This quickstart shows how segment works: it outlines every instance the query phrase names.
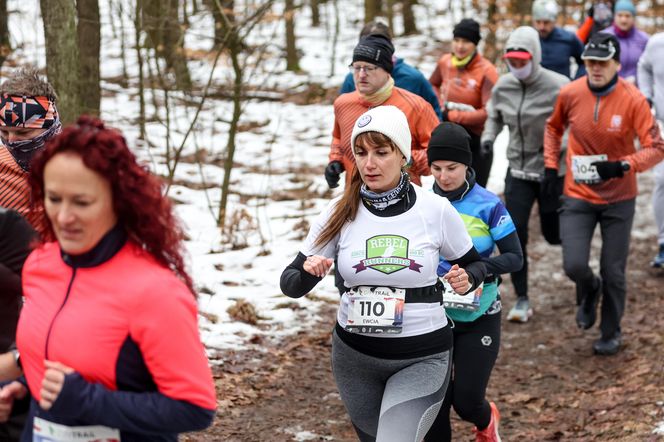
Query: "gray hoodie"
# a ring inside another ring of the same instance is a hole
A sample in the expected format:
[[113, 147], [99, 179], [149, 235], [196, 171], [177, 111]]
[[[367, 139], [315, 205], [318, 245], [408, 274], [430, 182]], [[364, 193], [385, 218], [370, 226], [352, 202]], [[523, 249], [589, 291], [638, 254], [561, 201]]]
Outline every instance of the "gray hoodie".
[[[509, 140], [507, 155], [511, 174], [516, 178], [538, 181], [543, 176], [544, 168], [543, 148], [545, 125], [553, 110], [561, 87], [570, 81], [567, 77], [540, 66], [541, 56], [541, 49], [538, 32], [533, 27], [523, 26], [514, 30], [510, 35], [505, 47], [526, 49], [532, 56], [532, 72], [525, 80], [519, 80], [511, 73], [502, 75], [494, 87], [487, 108], [488, 118], [481, 138], [482, 142], [487, 140], [494, 141], [505, 124], [509, 127]], [[564, 176], [565, 171], [564, 158], [566, 152], [562, 149], [559, 173]]]
[[659, 59], [664, 57], [664, 32], [655, 34], [650, 38], [638, 63], [637, 75], [639, 88], [646, 98], [651, 101], [656, 111], [656, 118], [659, 120], [664, 120], [664, 63], [660, 64]]

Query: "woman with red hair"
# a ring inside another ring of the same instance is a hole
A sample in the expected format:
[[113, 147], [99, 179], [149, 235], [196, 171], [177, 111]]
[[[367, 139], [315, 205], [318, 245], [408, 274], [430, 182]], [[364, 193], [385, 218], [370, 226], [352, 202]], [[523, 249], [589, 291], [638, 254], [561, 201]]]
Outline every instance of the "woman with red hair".
[[[211, 423], [216, 405], [214, 385], [197, 326], [197, 310], [192, 281], [185, 269], [182, 254], [182, 232], [168, 199], [162, 195], [160, 181], [137, 163], [121, 134], [94, 118], [83, 117], [47, 144], [43, 153], [32, 162], [31, 183], [35, 205], [44, 207], [49, 223], [43, 244], [30, 254], [24, 267], [23, 280], [24, 305], [18, 325], [17, 342], [22, 367], [32, 398], [29, 417], [22, 441], [43, 440], [39, 437], [57, 434], [56, 440], [68, 440], [67, 435], [86, 433], [90, 440], [155, 441], [176, 441], [178, 433], [203, 429]], [[22, 396], [27, 390], [13, 383], [0, 393], [0, 401]]]

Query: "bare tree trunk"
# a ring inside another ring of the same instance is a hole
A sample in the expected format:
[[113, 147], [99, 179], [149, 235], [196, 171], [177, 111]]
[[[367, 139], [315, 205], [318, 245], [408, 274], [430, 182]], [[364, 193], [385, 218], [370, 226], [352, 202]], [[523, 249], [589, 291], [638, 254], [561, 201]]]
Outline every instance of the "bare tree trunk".
[[416, 0], [402, 0], [402, 9], [404, 28], [404, 35], [409, 35], [418, 33], [415, 18], [412, 7], [416, 4]]
[[519, 22], [521, 25], [525, 25], [525, 19], [526, 15], [530, 14], [530, 12], [532, 1], [528, 0], [511, 0], [510, 8], [513, 13], [514, 14], [519, 16]]
[[7, 1], [5, 0], [0, 0], [0, 69], [11, 52], [11, 48], [9, 38], [8, 22]]
[[63, 123], [70, 123], [75, 121], [80, 114], [81, 109], [80, 80], [80, 61], [77, 38], [76, 11], [74, 0], [40, 0], [43, 21], [46, 46], [46, 62], [49, 82], [53, 85], [58, 95], [58, 109]]
[[99, 64], [100, 58], [100, 17], [98, 0], [77, 0], [76, 4], [78, 15], [78, 48], [80, 56], [80, 82], [82, 113], [94, 115], [99, 115], [100, 111], [100, 68]]
[[490, 29], [485, 41], [484, 51], [483, 56], [495, 64], [498, 55], [496, 45], [497, 41], [496, 36], [496, 31], [498, 24], [496, 20], [496, 15], [498, 11], [497, 4], [497, 0], [489, 0], [487, 11], [487, 27]]
[[381, 14], [381, 4], [380, 0], [364, 0], [364, 10], [365, 14], [364, 18], [364, 22], [367, 23], [373, 20]]
[[285, 0], [285, 9], [286, 47], [286, 57], [287, 65], [286, 70], [295, 72], [300, 71], [299, 58], [296, 47], [295, 24], [294, 15], [295, 17], [295, 11], [294, 0]]
[[228, 43], [229, 55], [231, 60], [235, 78], [233, 85], [233, 112], [229, 130], [224, 163], [224, 176], [221, 188], [221, 196], [220, 205], [217, 223], [221, 231], [225, 233], [226, 227], [226, 220], [228, 195], [230, 188], [230, 180], [235, 150], [235, 139], [242, 110], [242, 93], [243, 71], [239, 60], [242, 50], [242, 43], [237, 37], [237, 35], [233, 35]]
[[139, 129], [139, 139], [145, 140], [146, 136], [145, 100], [144, 75], [144, 64], [141, 45], [141, 29], [143, 28], [141, 18], [141, 8], [140, 1], [137, 1], [136, 4], [134, 21], [135, 33], [135, 48], [137, 57], [138, 67], [139, 109], [139, 115], [138, 119]]
[[386, 9], [387, 23], [389, 27], [392, 31], [393, 34], [394, 32], [394, 12], [395, 0], [386, 0]]
[[312, 18], [312, 27], [316, 27], [320, 26], [320, 15], [319, 0], [311, 0], [309, 1], [311, 10]]
[[[228, 28], [226, 21], [227, 19], [232, 24], [234, 20], [234, 0], [205, 0], [205, 4], [210, 11], [212, 12], [215, 24], [214, 41], [215, 48], [219, 48], [223, 44]], [[226, 20], [224, 18], [225, 15]]]
[[141, 8], [145, 30], [150, 38], [150, 42], [158, 56], [163, 58], [168, 69], [173, 71], [177, 88], [181, 90], [191, 90], [191, 80], [184, 51], [184, 34], [178, 18], [178, 0], [138, 0], [141, 4]]
[[331, 69], [330, 73], [330, 77], [333, 77], [335, 74], [336, 58], [337, 50], [337, 46], [340, 30], [340, 21], [338, 5], [338, 0], [332, 0], [332, 4], [334, 12], [334, 28], [332, 44], [332, 50], [330, 56], [330, 65]]

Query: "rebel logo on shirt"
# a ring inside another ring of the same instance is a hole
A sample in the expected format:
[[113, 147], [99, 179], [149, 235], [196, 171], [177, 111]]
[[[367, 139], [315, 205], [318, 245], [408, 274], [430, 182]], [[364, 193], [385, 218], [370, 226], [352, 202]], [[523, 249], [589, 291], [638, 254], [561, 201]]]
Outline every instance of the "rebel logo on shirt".
[[418, 264], [413, 260], [408, 258], [408, 250], [409, 240], [401, 236], [395, 235], [377, 235], [366, 240], [366, 258], [361, 260], [359, 264], [353, 266], [358, 273], [369, 268], [385, 274], [390, 274], [406, 268], [419, 273], [422, 265]]

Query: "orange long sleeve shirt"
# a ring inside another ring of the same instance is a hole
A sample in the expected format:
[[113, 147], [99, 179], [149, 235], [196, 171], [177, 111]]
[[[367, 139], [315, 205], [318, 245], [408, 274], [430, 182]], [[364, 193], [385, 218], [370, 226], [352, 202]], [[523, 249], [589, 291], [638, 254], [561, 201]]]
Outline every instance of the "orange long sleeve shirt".
[[[563, 133], [567, 126], [570, 130], [566, 158], [567, 170], [564, 183], [564, 195], [585, 200], [594, 204], [607, 204], [635, 198], [637, 194], [636, 172], [640, 172], [650, 168], [664, 159], [664, 141], [661, 136], [659, 127], [651, 112], [646, 99], [635, 86], [619, 78], [613, 91], [603, 96], [597, 96], [592, 93], [587, 84], [587, 77], [585, 76], [562, 87], [552, 115], [548, 119], [545, 131], [544, 148], [545, 168], [558, 169], [558, 161]], [[596, 155], [605, 154], [608, 161], [627, 161], [630, 165], [630, 169], [624, 177], [611, 179], [595, 184], [587, 184], [576, 182], [573, 177], [572, 160], [573, 156]], [[641, 149], [637, 151], [634, 142], [636, 136], [640, 141]]]
[[43, 233], [46, 228], [46, 220], [43, 211], [36, 211], [31, 205], [31, 191], [28, 180], [28, 173], [23, 170], [16, 162], [9, 151], [5, 148], [0, 146], [0, 206], [8, 209], [12, 209], [16, 211], [28, 220], [28, 221], [39, 233]]
[[448, 120], [463, 126], [477, 135], [481, 135], [487, 116], [486, 105], [490, 98], [492, 89], [498, 79], [498, 74], [494, 65], [477, 52], [473, 58], [464, 68], [455, 68], [452, 63], [451, 54], [445, 54], [438, 61], [436, 70], [432, 74], [429, 80], [440, 100], [441, 108], [448, 102], [462, 103], [470, 105], [476, 110], [468, 111], [449, 110], [447, 116]]
[[[406, 115], [412, 136], [411, 155], [413, 159], [412, 165], [408, 171], [412, 182], [418, 185], [422, 184], [419, 176], [431, 175], [428, 165], [426, 150], [433, 130], [440, 123], [430, 104], [416, 94], [394, 86], [391, 96], [381, 105], [392, 105], [397, 107]], [[342, 162], [346, 171], [347, 180], [350, 179], [352, 169], [355, 165], [355, 160], [351, 148], [350, 141], [353, 127], [357, 119], [365, 112], [374, 106], [363, 100], [358, 92], [353, 92], [340, 95], [334, 102], [335, 121], [333, 131], [333, 138], [329, 156], [329, 160]]]

